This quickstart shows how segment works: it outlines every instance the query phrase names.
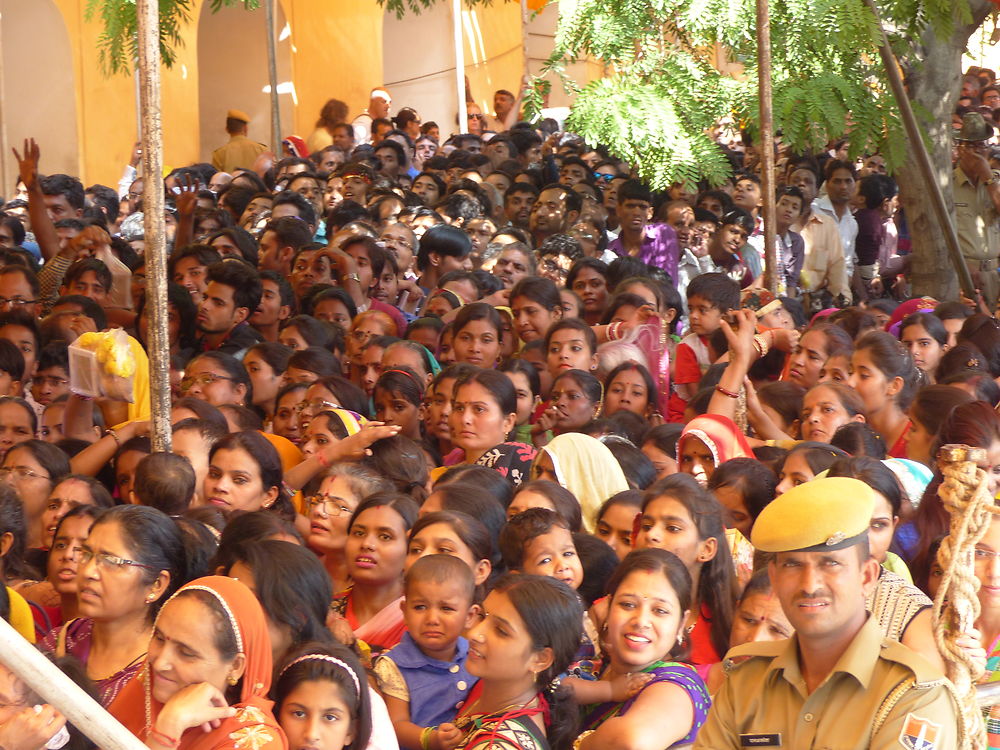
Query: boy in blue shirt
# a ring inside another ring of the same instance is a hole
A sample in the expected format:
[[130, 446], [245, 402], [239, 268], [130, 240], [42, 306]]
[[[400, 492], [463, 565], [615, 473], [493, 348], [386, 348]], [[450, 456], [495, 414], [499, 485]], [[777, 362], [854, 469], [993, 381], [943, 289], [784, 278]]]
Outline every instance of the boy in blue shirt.
[[375, 663], [374, 668], [379, 690], [383, 695], [401, 747], [416, 750], [429, 746], [439, 746], [434, 740], [452, 740], [458, 737], [432, 737], [449, 732], [436, 729], [440, 724], [451, 723], [476, 679], [465, 670], [469, 642], [460, 634], [471, 626], [477, 609], [474, 604], [475, 584], [471, 568], [460, 559], [451, 555], [435, 554], [419, 558], [406, 572], [404, 583], [405, 598], [402, 606], [407, 630], [399, 644], [381, 656]]

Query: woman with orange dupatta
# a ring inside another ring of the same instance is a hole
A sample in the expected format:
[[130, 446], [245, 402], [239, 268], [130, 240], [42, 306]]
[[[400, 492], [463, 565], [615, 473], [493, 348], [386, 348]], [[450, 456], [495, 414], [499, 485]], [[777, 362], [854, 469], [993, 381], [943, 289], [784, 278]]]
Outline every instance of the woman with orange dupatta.
[[287, 741], [272, 713], [272, 703], [266, 697], [270, 687], [272, 672], [271, 646], [265, 616], [254, 594], [243, 584], [231, 578], [212, 576], [195, 580], [180, 589], [163, 607], [155, 622], [146, 664], [139, 678], [128, 683], [108, 710], [152, 750], [287, 750]]

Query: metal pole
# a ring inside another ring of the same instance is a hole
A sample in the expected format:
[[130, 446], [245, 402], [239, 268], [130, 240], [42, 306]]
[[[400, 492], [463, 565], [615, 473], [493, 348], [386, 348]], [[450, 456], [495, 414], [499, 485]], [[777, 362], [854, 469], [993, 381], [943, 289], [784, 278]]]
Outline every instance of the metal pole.
[[522, 43], [523, 65], [523, 74], [526, 80], [531, 73], [530, 68], [529, 41], [529, 35], [530, 15], [527, 0], [521, 0], [521, 23]]
[[0, 618], [0, 661], [13, 672], [47, 703], [62, 714], [97, 746], [106, 750], [148, 750], [144, 744], [123, 726], [38, 650], [24, 639], [9, 623]]
[[4, 70], [2, 44], [0, 44], [0, 196], [9, 201], [16, 185], [8, 182], [8, 168], [11, 152], [8, 146], [7, 131], [7, 111], [5, 93], [3, 82]]
[[762, 212], [764, 230], [765, 270], [765, 287], [774, 294], [778, 293], [778, 280], [776, 251], [775, 210], [775, 166], [772, 103], [771, 62], [771, 44], [768, 0], [756, 0], [758, 53], [757, 58], [758, 72], [761, 166]]
[[145, 178], [144, 203], [145, 254], [147, 275], [146, 296], [150, 317], [148, 345], [152, 418], [151, 435], [153, 452], [169, 451], [171, 444], [168, 317], [166, 245], [164, 227], [164, 183], [162, 177], [162, 137], [160, 76], [159, 13], [157, 0], [137, 0], [138, 29], [138, 66], [142, 127], [142, 165]]
[[467, 133], [468, 129], [465, 84], [465, 70], [462, 25], [462, 17], [461, 0], [453, 0], [452, 10], [453, 14], [453, 24], [455, 59], [456, 89], [458, 96], [458, 133]]
[[264, 0], [265, 16], [267, 31], [268, 74], [270, 90], [271, 147], [276, 159], [280, 159], [282, 155], [281, 142], [280, 106], [277, 85], [275, 23], [274, 0]]
[[137, 64], [133, 73], [134, 91], [134, 101], [136, 109], [136, 141], [141, 141], [142, 133], [141, 97], [140, 88], [140, 78]]
[[919, 169], [924, 179], [938, 223], [944, 235], [945, 242], [964, 294], [971, 300], [976, 300], [978, 296], [969, 271], [961, 252], [957, 233], [935, 173], [895, 58], [892, 52], [876, 6], [872, 0], [865, 0], [879, 26], [881, 37], [880, 54], [901, 115], [911, 149]]

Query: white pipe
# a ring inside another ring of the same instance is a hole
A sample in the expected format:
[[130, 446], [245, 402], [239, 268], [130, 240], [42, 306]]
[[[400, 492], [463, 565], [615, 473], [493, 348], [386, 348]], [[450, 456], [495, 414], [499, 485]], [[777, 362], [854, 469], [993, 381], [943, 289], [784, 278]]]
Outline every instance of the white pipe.
[[270, 94], [271, 147], [276, 160], [282, 158], [282, 143], [280, 119], [280, 104], [278, 88], [276, 64], [275, 17], [274, 0], [265, 0], [265, 24], [267, 28], [266, 44], [268, 63], [268, 74]]
[[458, 133], [468, 133], [468, 122], [466, 101], [464, 49], [462, 26], [462, 13], [461, 0], [453, 0], [452, 10], [453, 14], [453, 23], [455, 58], [456, 87], [458, 102]]
[[0, 618], [0, 661], [47, 703], [55, 708], [102, 750], [149, 750], [146, 746], [40, 652], [23, 638], [9, 623]]

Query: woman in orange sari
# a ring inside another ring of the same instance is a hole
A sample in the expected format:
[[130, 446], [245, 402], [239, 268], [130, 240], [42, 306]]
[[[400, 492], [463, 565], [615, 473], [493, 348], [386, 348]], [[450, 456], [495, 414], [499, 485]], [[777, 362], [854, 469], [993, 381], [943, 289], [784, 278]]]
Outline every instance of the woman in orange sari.
[[287, 741], [272, 713], [272, 703], [266, 697], [271, 684], [272, 666], [271, 648], [265, 616], [254, 594], [243, 584], [231, 578], [212, 576], [195, 580], [179, 590], [163, 607], [155, 623], [146, 664], [139, 679], [132, 680], [108, 710], [152, 750], [287, 750]]

